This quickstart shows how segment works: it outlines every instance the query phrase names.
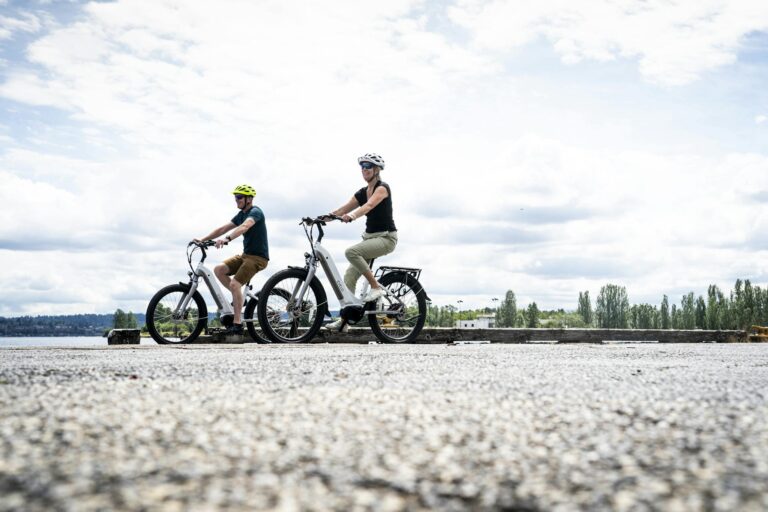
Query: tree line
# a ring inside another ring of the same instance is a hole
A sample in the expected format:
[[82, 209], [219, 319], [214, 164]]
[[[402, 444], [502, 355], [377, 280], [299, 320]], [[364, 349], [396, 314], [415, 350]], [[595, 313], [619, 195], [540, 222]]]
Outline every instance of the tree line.
[[[649, 303], [631, 304], [625, 287], [609, 283], [602, 287], [593, 306], [589, 291], [580, 292], [576, 304], [576, 309], [567, 311], [563, 309], [541, 311], [535, 301], [519, 308], [514, 291], [508, 290], [497, 308], [485, 308], [463, 311], [452, 305], [441, 306], [429, 305], [426, 325], [433, 327], [454, 327], [457, 320], [472, 320], [481, 315], [495, 315], [495, 326], [500, 327], [603, 328], [745, 330], [754, 325], [768, 325], [768, 289], [752, 285], [750, 281], [738, 279], [727, 294], [716, 285], [709, 285], [706, 295], [690, 292], [682, 296], [679, 303], [671, 303], [667, 295], [663, 295], [659, 305]], [[114, 314], [89, 314], [0, 318], [0, 336], [100, 336], [112, 328], [136, 328], [145, 324], [144, 314], [136, 314], [117, 309]], [[209, 314], [209, 325], [214, 326], [218, 323], [214, 315]]]
[[593, 306], [589, 291], [580, 292], [576, 304], [576, 309], [571, 311], [563, 310], [541, 311], [535, 301], [519, 308], [514, 291], [508, 290], [497, 308], [487, 308], [465, 311], [460, 311], [453, 305], [429, 307], [426, 325], [436, 327], [454, 327], [457, 320], [470, 320], [484, 314], [495, 314], [495, 327], [544, 327], [664, 329], [748, 330], [752, 325], [768, 325], [768, 288], [752, 285], [750, 281], [737, 279], [733, 288], [726, 294], [716, 285], [709, 285], [706, 295], [690, 292], [682, 296], [679, 303], [672, 303], [667, 295], [663, 295], [659, 305], [649, 303], [631, 304], [625, 286], [606, 284], [601, 288]]
[[92, 314], [58, 315], [25, 316], [8, 318], [0, 317], [0, 336], [7, 337], [12, 336], [16, 337], [81, 336], [101, 336], [112, 328], [135, 328], [139, 324], [144, 325], [145, 314], [127, 313], [119, 309], [113, 314]]

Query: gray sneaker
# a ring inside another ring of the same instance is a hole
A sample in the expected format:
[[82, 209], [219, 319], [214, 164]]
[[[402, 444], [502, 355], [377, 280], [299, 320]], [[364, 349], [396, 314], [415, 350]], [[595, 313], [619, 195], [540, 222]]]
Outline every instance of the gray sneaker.
[[345, 323], [342, 328], [343, 319], [340, 317], [332, 323], [325, 324], [324, 328], [327, 330], [339, 332], [348, 332], [349, 325]]
[[386, 290], [381, 287], [377, 288], [372, 288], [363, 299], [363, 302], [371, 302], [376, 301], [385, 295], [386, 295]]

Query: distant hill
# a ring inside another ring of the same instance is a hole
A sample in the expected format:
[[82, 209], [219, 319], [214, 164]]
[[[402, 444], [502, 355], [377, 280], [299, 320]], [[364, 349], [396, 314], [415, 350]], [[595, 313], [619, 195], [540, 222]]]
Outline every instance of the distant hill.
[[[6, 318], [0, 316], [0, 337], [18, 336], [100, 336], [104, 334], [105, 330], [112, 329], [114, 314], [77, 314], [79, 315], [27, 316]], [[142, 313], [134, 313], [139, 327], [144, 326], [146, 316]]]

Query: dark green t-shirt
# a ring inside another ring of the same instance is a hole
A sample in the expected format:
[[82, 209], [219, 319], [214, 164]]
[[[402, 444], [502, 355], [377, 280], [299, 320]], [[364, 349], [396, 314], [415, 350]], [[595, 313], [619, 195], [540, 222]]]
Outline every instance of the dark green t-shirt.
[[255, 221], [254, 225], [244, 233], [243, 237], [244, 253], [250, 255], [254, 255], [262, 257], [269, 260], [268, 242], [266, 225], [264, 215], [261, 209], [257, 206], [253, 206], [247, 212], [241, 211], [231, 221], [238, 227], [249, 217]]

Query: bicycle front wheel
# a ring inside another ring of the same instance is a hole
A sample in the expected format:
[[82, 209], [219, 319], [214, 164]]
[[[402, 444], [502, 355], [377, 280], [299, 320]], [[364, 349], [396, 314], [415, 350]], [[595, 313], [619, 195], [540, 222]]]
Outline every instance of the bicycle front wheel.
[[146, 325], [151, 336], [159, 344], [175, 344], [192, 342], [200, 335], [207, 322], [207, 308], [201, 295], [196, 291], [189, 299], [185, 307], [183, 307], [184, 300], [189, 296], [189, 287], [182, 284], [174, 284], [166, 287], [158, 291], [150, 301], [146, 314]]
[[374, 304], [369, 304], [368, 308], [373, 307], [382, 313], [369, 314], [369, 324], [375, 336], [384, 343], [399, 343], [410, 342], [416, 339], [422, 329], [426, 319], [427, 309], [425, 294], [422, 287], [418, 281], [405, 273], [393, 272], [383, 276], [378, 282], [389, 292]]
[[310, 281], [303, 296], [297, 297], [307, 281], [307, 270], [296, 268], [281, 271], [272, 276], [265, 284], [259, 294], [257, 310], [259, 323], [263, 333], [272, 341], [278, 343], [299, 343], [309, 341], [318, 333], [327, 310], [327, 301], [325, 292], [319, 281], [315, 278]]

